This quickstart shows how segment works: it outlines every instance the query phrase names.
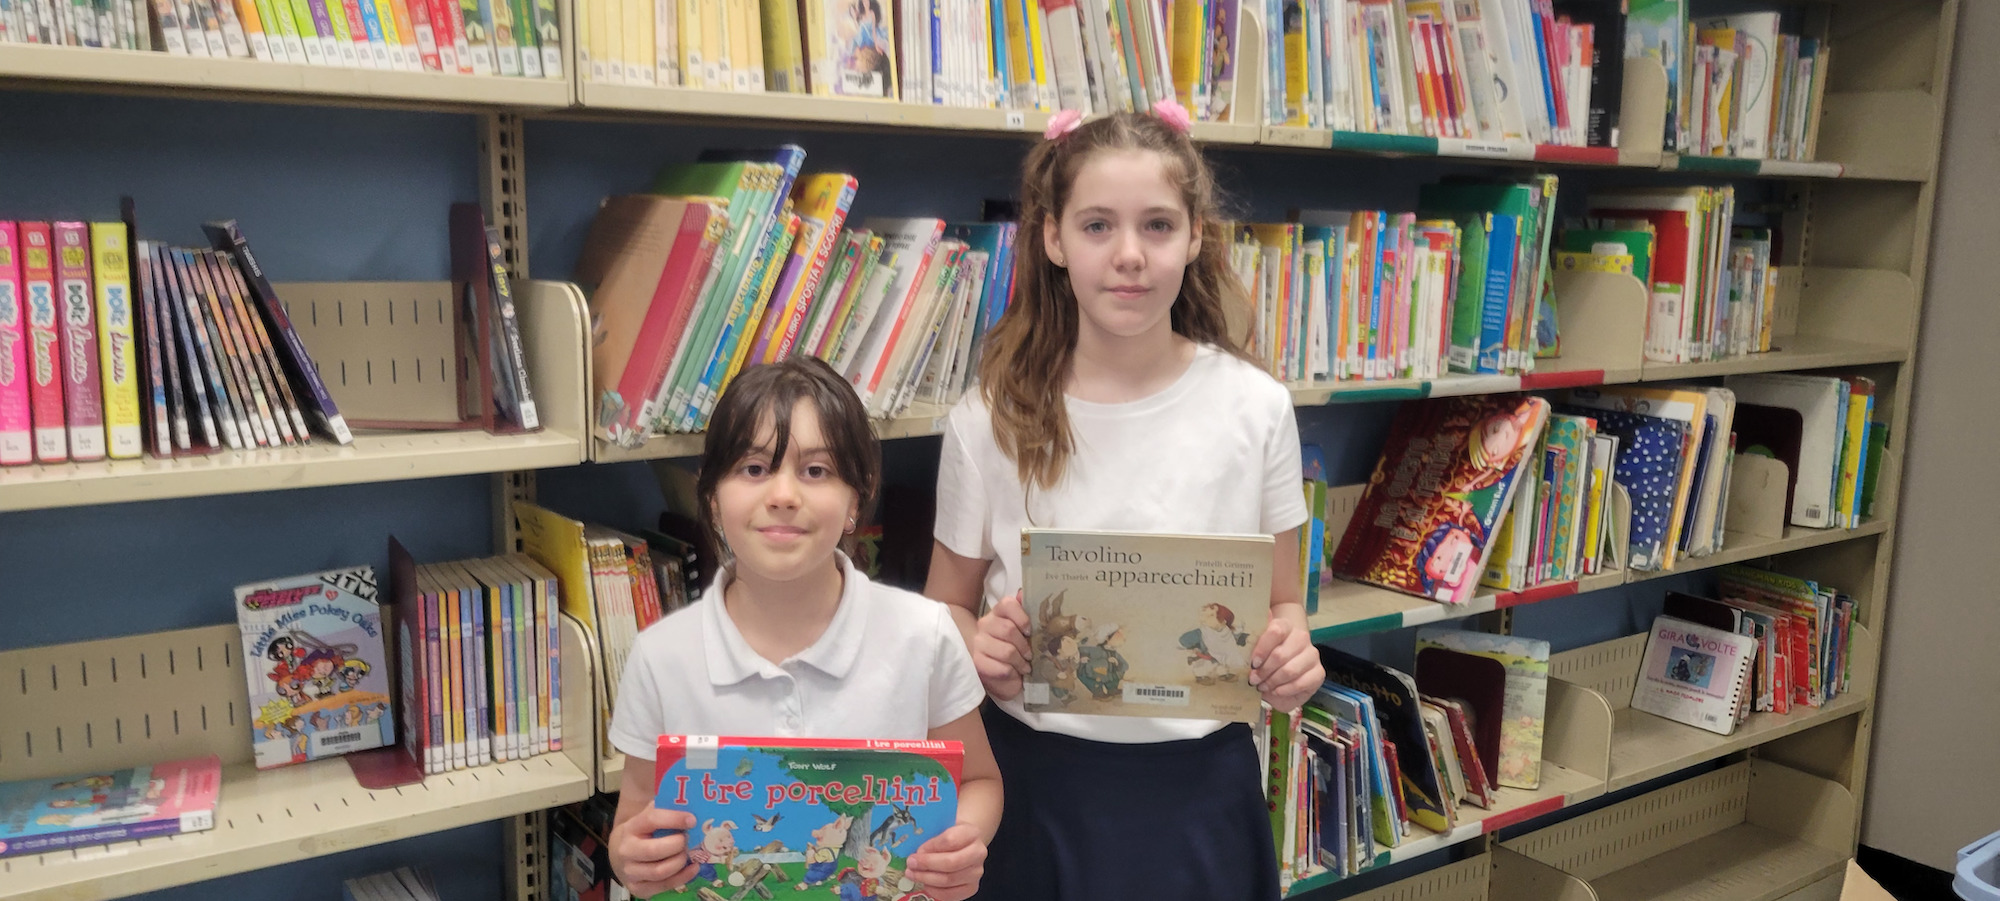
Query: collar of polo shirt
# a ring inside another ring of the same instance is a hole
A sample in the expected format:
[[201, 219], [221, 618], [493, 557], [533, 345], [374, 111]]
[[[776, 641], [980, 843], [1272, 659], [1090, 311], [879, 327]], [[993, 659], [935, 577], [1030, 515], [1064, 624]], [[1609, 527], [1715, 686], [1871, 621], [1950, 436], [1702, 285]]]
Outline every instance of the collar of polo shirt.
[[[783, 674], [781, 667], [765, 659], [750, 647], [724, 607], [723, 592], [733, 577], [731, 567], [724, 566], [709, 589], [701, 606], [708, 647], [720, 651], [706, 655], [709, 679], [714, 686], [733, 685], [754, 676], [776, 677]], [[858, 601], [866, 578], [858, 575], [847, 555], [836, 550], [835, 557], [842, 574], [842, 593], [836, 612], [819, 639], [790, 659], [810, 666], [835, 679], [844, 678], [860, 654], [865, 616]]]

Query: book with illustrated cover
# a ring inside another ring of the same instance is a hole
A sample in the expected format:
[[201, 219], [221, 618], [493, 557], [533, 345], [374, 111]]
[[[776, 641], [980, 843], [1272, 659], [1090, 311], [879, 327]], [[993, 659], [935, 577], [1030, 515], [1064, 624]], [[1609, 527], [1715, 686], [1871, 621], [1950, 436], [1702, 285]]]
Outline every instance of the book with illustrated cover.
[[1465, 603], [1475, 590], [1500, 523], [1511, 502], [1520, 469], [1534, 447], [1550, 412], [1547, 401], [1519, 393], [1406, 402], [1399, 408], [1382, 455], [1335, 553], [1334, 570], [1344, 577], [1447, 603]]
[[1226, 720], [1252, 723], [1261, 721], [1259, 692], [1249, 684], [1251, 651], [1269, 616], [1273, 539], [1264, 535], [1181, 535], [1024, 528], [1022, 533], [1023, 605], [1031, 621], [1031, 668], [1021, 694], [1027, 711]]
[[237, 586], [237, 613], [243, 636], [255, 761], [259, 770], [393, 744], [395, 737], [376, 579], [372, 566], [358, 566]]
[[[1501, 701], [1497, 766], [1488, 769], [1492, 780], [1502, 786], [1529, 789], [1539, 788], [1547, 691], [1550, 647], [1548, 641], [1438, 627], [1425, 627], [1418, 630], [1416, 642], [1420, 667], [1427, 663], [1438, 664], [1444, 661], [1431, 659], [1431, 649], [1443, 649], [1498, 661], [1504, 668], [1504, 692]], [[1490, 726], [1492, 716], [1486, 711], [1474, 711], [1480, 716], [1478, 726]]]
[[1736, 731], [1737, 712], [1749, 687], [1751, 662], [1757, 658], [1757, 638], [1663, 616], [1653, 619], [1653, 632], [1646, 637], [1646, 655], [1639, 668], [1639, 681], [1632, 689], [1632, 710], [1639, 710], [1724, 736]]
[[900, 96], [895, 77], [896, 66], [895, 27], [892, 21], [893, 8], [887, 0], [858, 0], [858, 2], [826, 3], [825, 10], [834, 66], [827, 85], [833, 95], [893, 99]]
[[702, 901], [754, 895], [764, 899], [837, 897], [898, 899], [923, 897], [922, 887], [904, 876], [909, 855], [955, 823], [964, 749], [956, 741], [844, 739], [787, 739], [665, 735], [658, 737], [655, 806], [688, 811], [697, 825], [688, 833], [689, 860], [700, 868], [687, 887]]
[[85, 775], [0, 783], [0, 858], [212, 829], [221, 776], [219, 757], [213, 755]]

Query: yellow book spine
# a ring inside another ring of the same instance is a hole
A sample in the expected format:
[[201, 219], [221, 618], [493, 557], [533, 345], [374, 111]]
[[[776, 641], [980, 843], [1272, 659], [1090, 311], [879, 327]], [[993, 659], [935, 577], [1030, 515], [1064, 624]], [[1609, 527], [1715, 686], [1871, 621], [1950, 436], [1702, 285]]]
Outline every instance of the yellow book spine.
[[[395, 13], [395, 4], [389, 0], [363, 0], [374, 4], [390, 62], [389, 68], [393, 70], [407, 70], [408, 66], [405, 60], [403, 30], [399, 29]], [[408, 24], [406, 19], [402, 24], [405, 29]]]
[[778, 277], [783, 269], [802, 226], [802, 220], [793, 210], [792, 202], [787, 198], [782, 214], [783, 230], [769, 254], [752, 299], [752, 314], [746, 321], [733, 353], [721, 385], [717, 391], [718, 397], [747, 361], [764, 319], [777, 313], [772, 306], [779, 302], [772, 297]]
[[731, 64], [731, 89], [741, 92], [760, 90], [763, 75], [756, 59], [761, 55], [758, 45], [761, 41], [754, 0], [725, 0], [728, 7], [728, 39]]
[[441, 632], [446, 663], [442, 668], [447, 712], [446, 725], [448, 735], [449, 761], [446, 769], [460, 769], [466, 767], [466, 752], [464, 738], [464, 680], [462, 674], [462, 632], [459, 619], [461, 613], [459, 591], [455, 588], [447, 588], [444, 593], [444, 614]]
[[89, 228], [92, 246], [104, 417], [109, 442], [107, 452], [112, 459], [139, 457], [143, 446], [139, 398], [139, 374], [135, 349], [134, 308], [129, 272], [130, 260], [126, 226], [122, 223], [90, 223]]
[[1054, 111], [1057, 107], [1053, 55], [1046, 37], [1046, 19], [1040, 0], [1021, 0], [1023, 3], [1027, 32], [1035, 62], [1037, 110], [1042, 111]]
[[802, 0], [801, 37], [810, 93], [817, 96], [833, 96], [835, 92], [833, 86], [837, 64], [827, 32], [828, 25], [823, 5], [824, 0]]
[[678, 86], [682, 84], [679, 72], [680, 51], [677, 30], [678, 21], [675, 0], [652, 0], [654, 27], [654, 48], [655, 82], [662, 86]]
[[612, 48], [610, 18], [615, 0], [577, 0], [584, 4], [587, 15], [585, 48], [588, 56], [587, 64], [590, 79], [600, 83], [613, 83], [611, 70], [618, 55]]
[[1179, 102], [1190, 111], [1196, 109], [1195, 89], [1200, 72], [1203, 30], [1203, 3], [1199, 0], [1171, 0], [1169, 46], [1172, 84]]
[[680, 12], [680, 23], [676, 30], [681, 34], [681, 85], [692, 88], [708, 88], [708, 52], [705, 48], [707, 26], [702, 23], [701, 0], [677, 0], [675, 6]]
[[763, 34], [762, 45], [766, 70], [766, 87], [771, 90], [799, 93], [805, 92], [801, 81], [805, 67], [802, 35], [796, 34], [788, 27], [790, 13], [787, 7], [796, 8], [789, 0], [761, 0], [759, 7], [761, 13]]
[[622, 0], [620, 44], [624, 75], [626, 84], [645, 85], [654, 84], [654, 66], [652, 49], [653, 35], [651, 4], [645, 0]]
[[1840, 522], [1848, 528], [1859, 527], [1860, 517], [1856, 505], [1859, 481], [1861, 477], [1861, 458], [1866, 439], [1869, 396], [1861, 393], [1850, 393], [1845, 425], [1838, 493], [1835, 506]]
[[730, 27], [729, 0], [711, 0], [712, 4], [705, 12], [703, 19], [704, 31], [703, 38], [705, 53], [709, 57], [708, 80], [711, 89], [732, 90], [734, 85], [733, 70], [735, 63], [729, 37]]

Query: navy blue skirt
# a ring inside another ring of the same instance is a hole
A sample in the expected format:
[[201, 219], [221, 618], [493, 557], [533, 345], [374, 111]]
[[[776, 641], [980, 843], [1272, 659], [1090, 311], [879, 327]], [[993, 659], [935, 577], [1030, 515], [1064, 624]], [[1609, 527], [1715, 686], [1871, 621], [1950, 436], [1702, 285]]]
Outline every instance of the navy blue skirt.
[[1248, 726], [1236, 723], [1201, 739], [1144, 744], [1107, 743], [1034, 730], [989, 703], [983, 709], [987, 731], [1004, 783], [1005, 810], [987, 860], [976, 901], [1094, 901], [1101, 899], [1215, 899], [1276, 901], [1280, 894], [1269, 814], [1260, 785], [1255, 743]]

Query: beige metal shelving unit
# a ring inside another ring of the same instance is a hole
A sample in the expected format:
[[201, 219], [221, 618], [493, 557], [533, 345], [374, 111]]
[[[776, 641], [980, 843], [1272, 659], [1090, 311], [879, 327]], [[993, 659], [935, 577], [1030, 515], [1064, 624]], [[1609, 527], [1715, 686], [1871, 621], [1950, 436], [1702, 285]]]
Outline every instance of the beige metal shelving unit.
[[[1663, 365], [1641, 359], [1646, 290], [1630, 278], [1590, 274], [1558, 284], [1567, 355], [1528, 375], [1293, 386], [1300, 406], [1796, 370], [1856, 372], [1878, 380], [1878, 417], [1891, 423], [1876, 516], [1855, 529], [1732, 533], [1719, 553], [1681, 563], [1674, 574], [1765, 557], [1866, 598], [1854, 645], [1854, 689], [1824, 709], [1753, 718], [1730, 737], [1714, 736], [1627, 709], [1635, 646], [1630, 637], [1557, 656], [1546, 751], [1554, 764], [1546, 789], [1513, 797], [1478, 823], [1385, 850], [1392, 863], [1453, 846], [1470, 856], [1356, 897], [1371, 901], [1695, 897], [1753, 901], [1821, 890], [1855, 848], [1891, 555], [1914, 344], [1958, 0], [1832, 0], [1835, 60], [1821, 124], [1821, 163], [1732, 167], [1655, 153], [1664, 73], [1645, 64], [1627, 66], [1625, 151], [1591, 169], [1681, 170], [1686, 178], [1759, 176], [1788, 179], [1798, 241], [1770, 353], [1715, 363]], [[517, 279], [527, 278], [521, 115], [713, 122], [885, 132], [1038, 136], [1045, 116], [828, 99], [596, 85], [578, 78], [538, 81], [317, 68], [98, 50], [0, 45], [0, 86], [481, 113], [482, 181]], [[0, 895], [22, 884], [30, 897], [100, 897], [186, 882], [517, 813], [509, 828], [510, 896], [540, 901], [543, 835], [535, 810], [617, 784], [623, 763], [576, 717], [563, 753], [433, 779], [425, 791], [361, 796], [338, 760], [263, 775], [232, 768], [222, 804], [228, 827], [204, 835], [132, 843], [53, 862], [30, 858], [0, 863]], [[191, 460], [0, 469], [0, 511], [498, 471], [496, 499], [533, 496], [533, 468], [697, 454], [700, 435], [659, 436], [639, 449], [613, 448], [594, 436], [585, 308], [573, 286], [519, 281], [532, 370], [547, 429], [534, 436], [407, 434], [361, 437], [355, 447], [231, 454]], [[1665, 576], [1614, 570], [1564, 585], [1480, 597], [1459, 609], [1348, 584], [1329, 591], [1312, 623], [1319, 638], [1392, 629]], [[1489, 832], [1704, 762], [1745, 758], [1723, 769], [1496, 846]], [[1195, 137], [1210, 143], [1326, 152], [1332, 133], [1248, 124], [1199, 124]], [[218, 627], [68, 646], [93, 653], [132, 653], [182, 642], [234, 644]], [[287, 297], [367, 300], [416, 291], [437, 300], [440, 285], [285, 286]], [[1514, 148], [1443, 147], [1417, 155], [1507, 164], [1569, 166]], [[22, 717], [120, 716], [115, 699], [24, 706]], [[877, 427], [883, 438], [937, 434], [943, 411], [924, 407]], [[156, 748], [103, 758], [105, 766], [207, 747], [199, 733]], [[312, 345], [324, 368], [349, 352], [365, 361], [369, 347], [322, 336]], [[566, 678], [566, 703], [588, 712], [591, 677]], [[243, 689], [233, 668], [185, 698]], [[55, 648], [0, 654], [0, 692], [8, 669]], [[584, 639], [573, 626], [565, 630], [565, 659], [584, 660]], [[1250, 41], [1238, 63], [1261, 79], [1260, 45]], [[1643, 822], [1665, 841], [1634, 841], [1620, 825]], [[0, 778], [27, 776], [21, 756], [5, 753]], [[0, 694], [0, 720], [12, 730], [16, 715]], [[494, 526], [499, 546], [512, 542], [505, 522]], [[1394, 158], [1410, 152], [1341, 148]]]
[[[481, 431], [361, 432], [351, 447], [320, 440], [302, 447], [245, 450], [171, 459], [152, 458], [0, 468], [0, 512], [20, 510], [555, 467], [582, 462], [588, 433], [582, 406], [586, 387], [585, 312], [580, 292], [564, 283], [519, 282], [517, 309], [544, 428], [536, 433], [494, 436]], [[434, 377], [427, 383], [411, 376], [426, 366], [450, 376], [443, 360], [425, 350], [450, 345], [450, 283], [389, 283], [283, 284], [276, 286], [292, 312], [302, 338], [349, 418], [358, 410], [380, 417], [455, 419], [455, 381]]]
[[[0, 782], [120, 768], [168, 759], [216, 753], [225, 766], [213, 830], [0, 860], [0, 894], [10, 899], [89, 899], [119, 897], [505, 817], [584, 799], [591, 791], [592, 734], [589, 716], [566, 719], [561, 752], [426, 777], [421, 783], [384, 790], [364, 790], [340, 758], [264, 771], [252, 766], [247, 685], [241, 666], [242, 635], [232, 624], [0, 653]], [[591, 657], [584, 652], [581, 629], [563, 618], [563, 706], [588, 711]]]

